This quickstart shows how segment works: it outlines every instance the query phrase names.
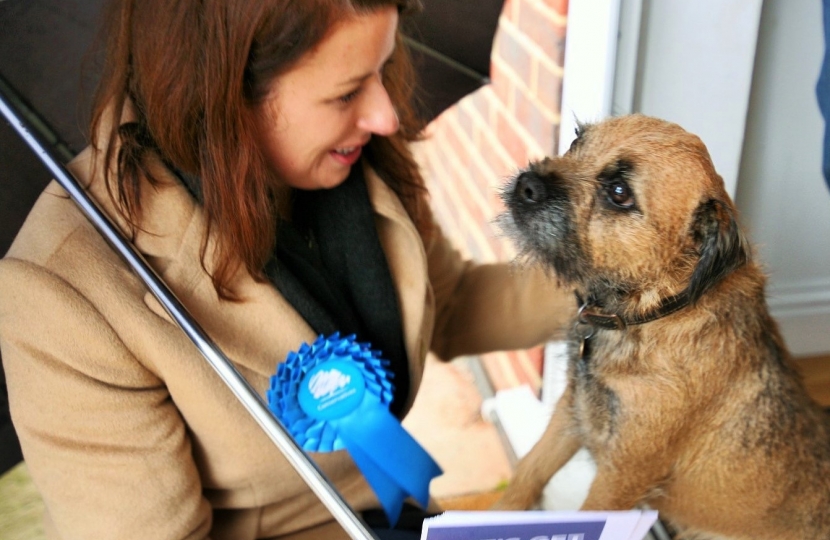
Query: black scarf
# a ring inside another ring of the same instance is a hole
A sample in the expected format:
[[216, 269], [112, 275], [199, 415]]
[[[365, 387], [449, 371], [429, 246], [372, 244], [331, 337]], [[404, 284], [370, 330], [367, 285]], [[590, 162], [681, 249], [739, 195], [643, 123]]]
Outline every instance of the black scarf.
[[318, 334], [328, 335], [336, 331], [343, 335], [356, 334], [358, 341], [371, 343], [371, 348], [382, 351], [382, 357], [390, 361], [395, 389], [390, 411], [399, 418], [409, 395], [409, 369], [404, 344], [401, 317], [391, 273], [379, 240], [362, 168], [359, 164], [353, 168], [348, 179], [335, 188], [310, 191], [295, 190], [291, 221], [282, 221], [278, 230], [276, 254], [266, 267], [267, 275], [282, 294]]
[[[402, 322], [393, 280], [378, 237], [362, 166], [353, 166], [348, 179], [335, 188], [311, 191], [295, 190], [292, 208], [292, 220], [280, 222], [275, 253], [265, 268], [266, 274], [279, 291], [317, 333], [327, 336], [339, 330], [341, 336], [356, 334], [358, 341], [371, 343], [371, 348], [382, 352], [382, 357], [390, 361], [395, 390], [390, 410], [399, 419], [410, 392], [409, 372], [403, 337]], [[201, 205], [202, 195], [200, 179], [173, 168], [185, 186]]]

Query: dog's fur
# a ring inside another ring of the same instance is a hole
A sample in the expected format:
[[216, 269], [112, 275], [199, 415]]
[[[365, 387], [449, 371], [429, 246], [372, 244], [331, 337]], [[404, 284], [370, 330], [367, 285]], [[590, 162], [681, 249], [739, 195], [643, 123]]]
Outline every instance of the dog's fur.
[[735, 210], [701, 140], [676, 125], [641, 115], [631, 115], [579, 127], [575, 142], [564, 156], [533, 163], [504, 188], [505, 226], [524, 256], [551, 268], [562, 283], [573, 287], [589, 313], [621, 316], [632, 321], [659, 308], [663, 301], [685, 291], [690, 305], [655, 320], [617, 330], [576, 322], [570, 337], [569, 383], [540, 441], [520, 463], [497, 509], [527, 509], [534, 505], [551, 476], [583, 445], [591, 452], [598, 470], [582, 509], [623, 510], [646, 504], [681, 532], [681, 538], [732, 539], [830, 539], [830, 422], [827, 415], [807, 396], [765, 302], [765, 279], [736, 223]]

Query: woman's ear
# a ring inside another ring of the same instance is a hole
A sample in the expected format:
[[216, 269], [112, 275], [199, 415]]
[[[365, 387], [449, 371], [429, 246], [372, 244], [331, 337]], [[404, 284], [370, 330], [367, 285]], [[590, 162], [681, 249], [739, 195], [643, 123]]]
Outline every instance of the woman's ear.
[[698, 247], [699, 259], [691, 278], [688, 289], [693, 303], [710, 288], [748, 260], [749, 256], [746, 240], [739, 229], [732, 205], [716, 199], [710, 199], [698, 205], [692, 226], [692, 234]]

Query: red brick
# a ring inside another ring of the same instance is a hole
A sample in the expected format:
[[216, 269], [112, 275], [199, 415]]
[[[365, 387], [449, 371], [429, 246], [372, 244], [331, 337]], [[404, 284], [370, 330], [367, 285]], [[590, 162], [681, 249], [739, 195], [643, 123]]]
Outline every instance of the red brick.
[[[481, 180], [482, 174], [479, 165], [481, 158], [480, 154], [473, 155], [469, 166], [464, 169], [468, 176], [464, 180], [463, 185], [465, 192], [470, 194], [475, 193], [478, 198], [486, 194], [487, 186], [482, 184]], [[481, 210], [478, 204], [474, 204], [472, 196], [469, 197], [471, 212], [479, 214], [481, 218], [486, 219], [483, 215]]]
[[543, 368], [544, 358], [544, 346], [538, 346], [526, 351], [529, 357], [532, 365], [536, 372], [541, 377]]
[[503, 234], [505, 233], [500, 233], [499, 240], [499, 247], [498, 256], [500, 261], [510, 261], [514, 260], [515, 256], [515, 251], [512, 247], [512, 242]]
[[504, 167], [500, 158], [497, 150], [494, 146], [490, 137], [482, 137], [479, 147], [480, 151], [485, 167], [490, 170], [495, 174], [499, 174]]
[[545, 0], [545, 4], [558, 13], [562, 15], [567, 15], [568, 11], [568, 0]]
[[[482, 138], [481, 149], [481, 153], [489, 169], [493, 171], [494, 175], [499, 176], [509, 175], [515, 166], [513, 162], [507, 162], [503, 155], [503, 143], [498, 140], [497, 134], [495, 144], [491, 137]], [[496, 144], [500, 145], [502, 148], [496, 148]], [[495, 129], [493, 133], [495, 134]]]
[[508, 67], [523, 81], [529, 81], [531, 76], [532, 57], [530, 53], [525, 49], [523, 45], [514, 38], [507, 32], [502, 32], [498, 41], [497, 47], [497, 53], [503, 60]]
[[561, 123], [557, 123], [554, 127], [553, 134], [553, 143], [551, 153], [551, 155], [559, 155], [559, 140], [561, 128]]
[[491, 63], [491, 83], [490, 85], [496, 98], [500, 102], [507, 105], [509, 98], [511, 90], [512, 92], [513, 82], [505, 74], [503, 70], [494, 63]]
[[505, 211], [506, 208], [501, 198], [501, 193], [511, 181], [513, 174], [508, 175], [501, 175], [498, 179], [491, 191], [490, 195], [488, 199], [490, 206], [493, 210], [494, 214], [499, 214]]
[[472, 105], [478, 112], [481, 117], [485, 119], [489, 118], [490, 108], [491, 107], [489, 94], [481, 90], [479, 90], [472, 95], [470, 102]]
[[522, 33], [528, 37], [544, 51], [545, 55], [557, 63], [561, 64], [560, 58], [564, 58], [564, 26], [556, 23], [539, 11], [534, 5], [524, 2], [520, 7], [517, 27]]
[[514, 14], [516, 5], [524, 0], [505, 0], [502, 10], [502, 16], [511, 22], [515, 22]]
[[[450, 153], [456, 155], [463, 164], [467, 162], [470, 158], [467, 148], [457, 136], [457, 131], [453, 129], [447, 129], [445, 133], [447, 144], [442, 147], [443, 153]], [[449, 158], [444, 161], [449, 163]]]
[[480, 152], [476, 152], [473, 157], [473, 161], [468, 171], [476, 188], [479, 193], [486, 194], [487, 186], [487, 177], [492, 174], [488, 166], [483, 161], [483, 157]]
[[567, 43], [566, 37], [567, 27], [563, 25], [559, 26], [553, 26], [557, 36], [557, 40], [556, 55], [550, 55], [554, 63], [559, 66], [564, 66], [565, 51]]
[[547, 66], [539, 64], [536, 93], [536, 97], [550, 112], [559, 112], [561, 109], [561, 98], [563, 79], [560, 73], [556, 73]]
[[524, 166], [527, 162], [527, 150], [524, 142], [510, 123], [505, 119], [503, 114], [499, 114], [497, 118], [497, 135], [499, 140], [513, 160], [515, 165], [520, 166]]
[[452, 229], [448, 225], [449, 221], [448, 216], [448, 210], [451, 205], [447, 204], [448, 199], [441, 180], [437, 178], [432, 178], [432, 182], [430, 184], [430, 191], [432, 198], [442, 201], [443, 204], [433, 204], [432, 208], [436, 216], [436, 218], [448, 232]]
[[489, 208], [496, 208], [492, 203], [495, 194], [492, 186], [494, 182], [498, 182], [501, 178], [501, 171], [494, 170], [485, 160], [483, 155], [479, 154], [476, 165], [472, 172], [473, 176], [476, 180], [478, 186], [486, 201], [488, 202]]
[[524, 363], [519, 358], [519, 351], [510, 351], [505, 354], [507, 355], [509, 368], [514, 374], [518, 380], [518, 385], [526, 385], [530, 387], [538, 397], [540, 389], [540, 381], [538, 377], [535, 377], [533, 373], [528, 373]]
[[539, 145], [544, 151], [549, 152], [553, 147], [554, 125], [544, 115], [537, 106], [528, 97], [524, 92], [517, 89], [515, 94], [516, 112], [516, 118], [519, 123], [526, 131]]
[[[471, 219], [473, 224], [480, 229], [485, 229], [488, 218], [482, 211], [482, 210], [473, 200], [471, 194], [472, 192], [465, 190], [463, 193], [465, 200], [464, 204]], [[473, 186], [475, 192], [478, 191], [477, 186]]]
[[473, 136], [474, 130], [474, 123], [472, 118], [468, 112], [461, 107], [456, 107], [457, 111], [457, 122], [461, 129], [464, 134], [471, 140]]

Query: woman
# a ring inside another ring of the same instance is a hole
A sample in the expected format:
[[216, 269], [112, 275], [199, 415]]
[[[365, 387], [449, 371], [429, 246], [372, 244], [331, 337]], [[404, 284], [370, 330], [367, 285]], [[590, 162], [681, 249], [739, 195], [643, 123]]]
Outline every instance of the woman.
[[[410, 0], [121, 1], [110, 6], [106, 65], [96, 99], [91, 132], [93, 144], [73, 161], [71, 169], [257, 391], [264, 393], [277, 364], [302, 343], [333, 331], [353, 332], [385, 353], [396, 376], [392, 412], [402, 419], [415, 398], [428, 350], [445, 359], [492, 350], [524, 348], [544, 341], [567, 320], [572, 302], [539, 272], [521, 273], [504, 265], [475, 265], [458, 257], [431, 219], [423, 183], [407, 146], [419, 131], [409, 106], [410, 67], [398, 33], [398, 17], [409, 9]], [[28, 466], [47, 507], [46, 527], [51, 538], [339, 538], [344, 533], [148, 291], [100, 237], [55, 183], [46, 189], [0, 267], [0, 345], [7, 374], [12, 414]], [[314, 454], [315, 461], [356, 511], [378, 508], [378, 501], [346, 452]]]

